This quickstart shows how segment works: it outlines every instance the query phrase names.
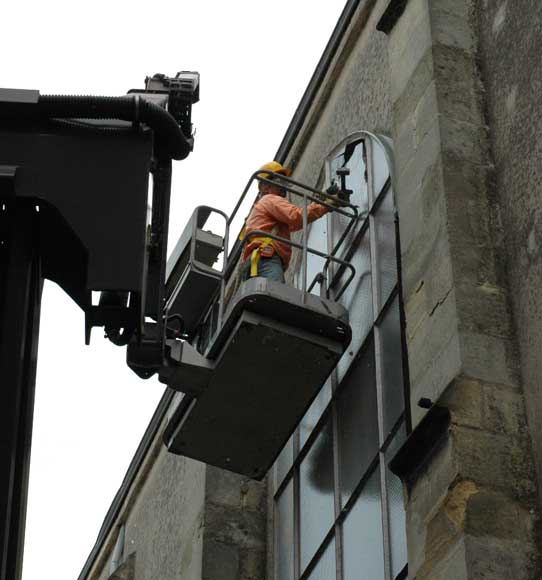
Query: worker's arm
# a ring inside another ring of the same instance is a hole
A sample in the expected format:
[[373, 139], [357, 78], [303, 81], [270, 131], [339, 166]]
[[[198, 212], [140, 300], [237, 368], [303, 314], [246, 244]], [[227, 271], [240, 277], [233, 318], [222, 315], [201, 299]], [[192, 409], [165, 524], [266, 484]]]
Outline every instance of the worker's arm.
[[[287, 224], [291, 232], [303, 228], [303, 209], [291, 203], [284, 198], [277, 195], [266, 195], [259, 201], [264, 207], [266, 211], [278, 221]], [[307, 214], [309, 224], [329, 212], [329, 208], [314, 202], [309, 204]]]

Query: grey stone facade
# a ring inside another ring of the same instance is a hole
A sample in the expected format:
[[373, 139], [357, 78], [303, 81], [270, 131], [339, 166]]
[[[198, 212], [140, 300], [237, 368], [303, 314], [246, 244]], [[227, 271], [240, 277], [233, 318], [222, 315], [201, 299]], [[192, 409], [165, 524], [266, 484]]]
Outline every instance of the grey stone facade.
[[[409, 570], [411, 580], [511, 579], [530, 580], [540, 577], [539, 492], [542, 487], [542, 356], [542, 250], [541, 188], [542, 116], [538, 103], [542, 79], [542, 4], [536, 0], [371, 0], [347, 3], [356, 8], [291, 145], [281, 153], [297, 179], [315, 186], [321, 176], [324, 157], [346, 136], [362, 129], [391, 136], [395, 155], [395, 179], [401, 239], [402, 292], [405, 314], [413, 428], [418, 426], [428, 412], [417, 403], [423, 397], [450, 411], [450, 419], [440, 444], [415, 465], [405, 487]], [[158, 435], [85, 579], [244, 580], [273, 579], [273, 508], [263, 485], [165, 452]], [[118, 528], [125, 524], [124, 565], [113, 572], [110, 566]]]
[[506, 266], [508, 285], [513, 312], [513, 319], [519, 347], [521, 376], [527, 405], [527, 412], [534, 445], [538, 480], [542, 481], [542, 427], [539, 419], [542, 408], [542, 370], [540, 352], [542, 341], [542, 295], [539, 290], [542, 268], [540, 248], [541, 224], [541, 189], [542, 177], [541, 152], [542, 116], [539, 104], [539, 91], [542, 84], [542, 69], [539, 56], [542, 50], [542, 5], [535, 1], [522, 0], [515, 2], [483, 2], [478, 17], [481, 67], [486, 94], [485, 105], [494, 169], [491, 201], [495, 209], [495, 219], [499, 227], [499, 235], [495, 240], [497, 256]]
[[[161, 441], [163, 424], [155, 436], [145, 461], [127, 492], [121, 507], [93, 561], [89, 562], [84, 577], [90, 580], [132, 580], [159, 578], [165, 580], [258, 580], [264, 576], [266, 553], [266, 485], [206, 465], [202, 463], [167, 453]], [[111, 565], [121, 525], [125, 527], [119, 565]]]
[[477, 33], [477, 18], [488, 7], [466, 0], [411, 0], [389, 33], [400, 224], [413, 416], [416, 425], [424, 411], [415, 405], [419, 397], [427, 397], [451, 410], [452, 421], [446, 444], [426, 464], [410, 490], [407, 506], [409, 557], [409, 573], [416, 578], [538, 578], [539, 572], [537, 527], [536, 481], [526, 417], [516, 340], [511, 316], [504, 264], [497, 245], [503, 231], [491, 206], [495, 197], [488, 131], [484, 116], [485, 92], [479, 66], [480, 44]]

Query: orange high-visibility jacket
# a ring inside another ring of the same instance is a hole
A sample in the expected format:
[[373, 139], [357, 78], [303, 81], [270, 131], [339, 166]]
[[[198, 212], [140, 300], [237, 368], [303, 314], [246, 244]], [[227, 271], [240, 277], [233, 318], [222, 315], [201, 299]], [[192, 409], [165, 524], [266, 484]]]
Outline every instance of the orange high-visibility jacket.
[[[276, 235], [290, 240], [290, 232], [303, 228], [303, 209], [291, 203], [279, 195], [269, 193], [260, 198], [253, 207], [245, 225], [245, 232], [256, 230], [262, 230], [270, 233], [275, 227]], [[292, 252], [291, 246], [275, 240], [273, 244], [276, 251], [282, 259], [284, 264], [284, 270], [288, 267]], [[324, 206], [314, 202], [309, 204], [307, 213], [309, 224], [330, 211]], [[251, 252], [260, 245], [261, 241], [255, 240], [246, 244], [243, 256], [243, 260], [247, 259]]]

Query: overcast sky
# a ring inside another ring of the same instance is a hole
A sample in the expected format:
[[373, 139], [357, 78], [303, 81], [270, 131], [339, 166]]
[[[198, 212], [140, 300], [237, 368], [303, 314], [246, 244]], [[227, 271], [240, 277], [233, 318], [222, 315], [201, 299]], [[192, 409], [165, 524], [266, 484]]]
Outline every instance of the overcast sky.
[[[201, 101], [193, 108], [193, 121], [197, 129], [194, 152], [186, 161], [174, 163], [170, 236], [170, 250], [195, 206], [205, 203], [229, 212], [251, 173], [273, 157], [343, 7], [345, 0], [234, 0], [129, 2], [94, 0], [88, 3], [51, 0], [44, 2], [19, 0], [3, 3], [0, 51], [2, 58], [0, 87], [38, 89], [43, 94], [88, 94], [120, 96], [129, 89], [142, 87], [145, 76], [160, 72], [173, 75], [180, 70], [198, 70], [201, 75]], [[91, 549], [105, 515], [164, 388], [155, 378], [143, 382], [125, 366], [125, 351], [104, 340], [102, 330], [94, 329], [90, 348], [84, 345], [83, 315], [58, 287], [46, 282], [43, 299], [24, 569], [23, 580], [75, 580]]]

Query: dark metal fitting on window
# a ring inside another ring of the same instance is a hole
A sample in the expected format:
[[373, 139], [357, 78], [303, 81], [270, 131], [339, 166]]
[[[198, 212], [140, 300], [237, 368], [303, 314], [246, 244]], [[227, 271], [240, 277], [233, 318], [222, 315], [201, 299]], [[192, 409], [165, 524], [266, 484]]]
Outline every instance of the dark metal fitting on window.
[[418, 406], [421, 408], [426, 409], [430, 409], [433, 405], [433, 403], [431, 399], [427, 398], [420, 398], [418, 402]]

